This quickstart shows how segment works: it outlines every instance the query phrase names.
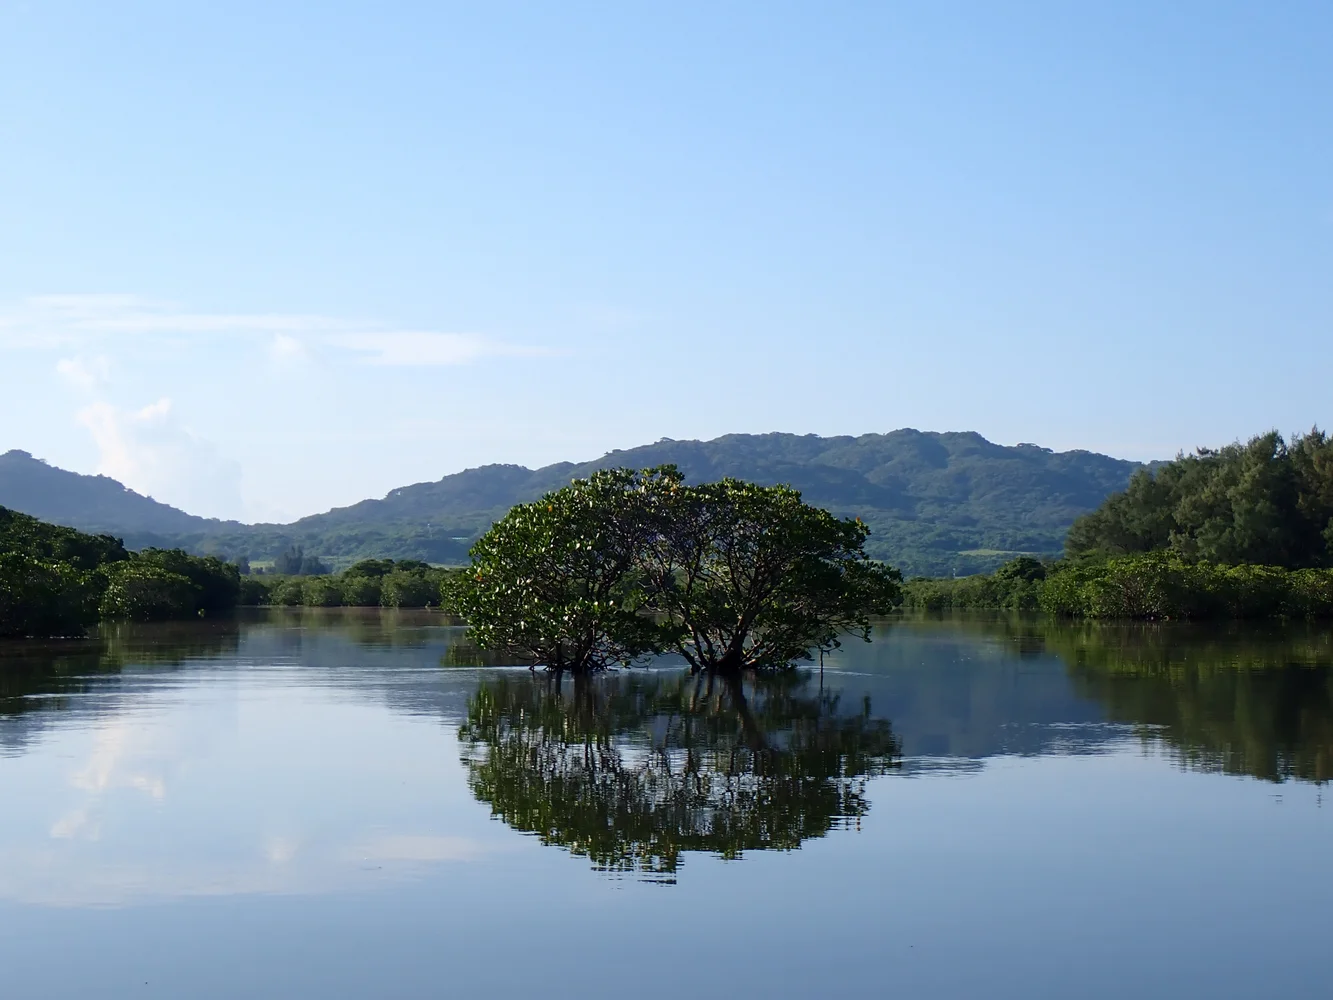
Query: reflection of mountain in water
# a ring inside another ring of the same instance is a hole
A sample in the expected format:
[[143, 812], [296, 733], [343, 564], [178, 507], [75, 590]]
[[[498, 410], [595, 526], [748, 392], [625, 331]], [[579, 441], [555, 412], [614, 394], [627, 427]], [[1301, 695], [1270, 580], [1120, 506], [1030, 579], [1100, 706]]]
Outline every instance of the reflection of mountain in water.
[[715, 681], [672, 671], [647, 671], [565, 682], [547, 675], [515, 674], [484, 682], [472, 699], [459, 737], [472, 791], [509, 825], [588, 858], [601, 870], [643, 872], [669, 880], [687, 851], [708, 851], [733, 859], [748, 849], [792, 849], [866, 813], [865, 780], [895, 766], [899, 748], [888, 722], [871, 716], [869, 701], [850, 706], [812, 683], [809, 674], [742, 683]]

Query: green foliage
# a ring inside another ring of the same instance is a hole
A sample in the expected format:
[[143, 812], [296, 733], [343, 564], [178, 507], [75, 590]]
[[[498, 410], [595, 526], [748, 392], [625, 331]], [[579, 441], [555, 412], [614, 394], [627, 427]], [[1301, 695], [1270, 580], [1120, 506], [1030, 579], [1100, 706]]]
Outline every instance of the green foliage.
[[446, 596], [447, 606], [467, 619], [471, 639], [482, 648], [508, 651], [525, 662], [581, 672], [630, 661], [661, 646], [657, 627], [641, 612], [643, 599], [631, 575], [645, 544], [647, 525], [644, 494], [658, 486], [654, 474], [615, 470], [602, 472], [548, 494], [537, 502], [516, 506], [478, 541], [472, 550], [472, 564]]
[[0, 581], [0, 636], [77, 635], [98, 619], [155, 620], [225, 613], [236, 606], [240, 589], [239, 569], [215, 557], [196, 557], [179, 550], [150, 549], [130, 555], [116, 538], [88, 535], [0, 508], [0, 556], [5, 559]]
[[906, 606], [929, 611], [968, 609], [1009, 610], [1042, 610], [1054, 615], [1082, 618], [1155, 620], [1196, 619], [1333, 618], [1333, 570], [1311, 569], [1292, 571], [1278, 567], [1249, 565], [1235, 566], [1188, 562], [1168, 551], [1100, 559], [1070, 560], [1042, 567], [1043, 577], [1027, 580], [1013, 563], [993, 575], [949, 580], [916, 579], [906, 585]]
[[190, 555], [179, 549], [157, 549], [149, 548], [135, 554], [133, 559], [142, 564], [157, 567], [165, 572], [185, 577], [197, 590], [194, 610], [210, 616], [232, 610], [238, 603], [240, 587], [240, 575], [237, 567], [214, 556], [199, 557]]
[[1136, 472], [1125, 491], [1111, 495], [1098, 509], [1074, 522], [1065, 545], [1071, 557], [1104, 557], [1163, 550], [1188, 563], [1251, 564], [1290, 568], [1333, 567], [1333, 440], [1317, 429], [1286, 442], [1276, 431], [1216, 450], [1201, 449], [1194, 456], [1181, 456], [1153, 471]]
[[360, 575], [350, 570], [343, 574], [340, 581], [342, 601], [343, 606], [360, 607], [371, 607], [381, 605], [382, 585], [380, 576], [372, 575]]
[[1028, 557], [1020, 557], [1003, 565], [993, 574], [941, 579], [917, 578], [908, 581], [904, 586], [904, 606], [913, 610], [938, 611], [974, 609], [1001, 610], [1035, 610], [1039, 607], [1049, 565]]
[[1190, 563], [1165, 552], [1068, 565], [1048, 578], [1041, 600], [1042, 609], [1055, 614], [1094, 618], [1145, 619], [1197, 619], [1293, 617], [1333, 617], [1333, 570], [1310, 570], [1294, 572], [1277, 567], [1255, 566], [1224, 566], [1208, 563]]
[[250, 607], [264, 605], [272, 603], [271, 596], [277, 581], [258, 575], [241, 576], [239, 584], [237, 602], [239, 606]]
[[330, 607], [366, 607], [425, 608], [439, 605], [442, 585], [449, 572], [418, 561], [368, 560], [340, 574], [308, 576], [285, 576], [270, 575], [242, 578], [240, 582], [240, 603], [247, 605]]
[[298, 606], [304, 604], [304, 582], [299, 578], [288, 577], [277, 581], [272, 584], [268, 594], [268, 603], [277, 606]]
[[0, 638], [79, 636], [97, 620], [97, 582], [92, 574], [79, 570], [67, 563], [42, 560], [20, 552], [2, 552], [0, 556]]
[[395, 564], [393, 559], [383, 558], [385, 559], [367, 559], [359, 561], [344, 571], [344, 577], [361, 577], [379, 579], [386, 575], [394, 569]]
[[649, 608], [672, 625], [672, 646], [696, 670], [776, 669], [840, 645], [840, 635], [851, 634], [869, 640], [870, 616], [890, 613], [901, 601], [900, 576], [894, 569], [870, 561], [863, 550], [870, 531], [859, 519], [840, 519], [803, 501], [799, 492], [787, 486], [760, 486], [733, 479], [687, 488], [676, 469], [661, 470], [649, 520], [653, 533], [638, 559]]
[[898, 766], [901, 749], [887, 721], [872, 717], [868, 701], [848, 711], [834, 694], [809, 690], [809, 673], [741, 680], [638, 672], [576, 679], [569, 691], [557, 676], [504, 678], [484, 684], [471, 700], [458, 736], [471, 790], [505, 823], [587, 858], [600, 870], [641, 873], [654, 880], [672, 880], [687, 852], [706, 851], [731, 859], [751, 850], [794, 850], [810, 838], [822, 837], [841, 820], [864, 816], [870, 807], [864, 793], [866, 779]]
[[134, 554], [129, 560], [105, 566], [106, 589], [101, 598], [99, 612], [105, 620], [151, 621], [226, 614], [237, 606], [241, 588], [238, 568], [215, 557], [192, 556], [180, 550], [148, 549]]
[[274, 565], [274, 572], [283, 575], [320, 575], [329, 573], [329, 567], [320, 559], [316, 556], [306, 554], [303, 547], [299, 545], [294, 545], [277, 556]]
[[58, 525], [48, 524], [21, 513], [0, 507], [0, 552], [22, 553], [40, 561], [51, 563], [66, 563], [78, 570], [86, 571], [95, 569], [107, 563], [125, 560], [129, 557], [122, 543], [109, 535], [91, 535]]
[[154, 561], [134, 559], [113, 565], [107, 569], [107, 586], [102, 596], [98, 610], [101, 617], [108, 620], [155, 621], [184, 618], [196, 615], [201, 594], [200, 588], [184, 575], [170, 571]]
[[342, 606], [344, 602], [342, 585], [340, 581], [326, 576], [305, 577], [301, 586], [302, 602], [305, 606], [314, 607], [335, 607]]
[[405, 569], [397, 567], [380, 579], [380, 604], [385, 607], [398, 608], [423, 608], [439, 605], [441, 585], [441, 573], [422, 563], [417, 563]]
[[870, 615], [888, 613], [899, 601], [898, 573], [871, 561], [863, 554], [868, 527], [853, 519], [840, 519], [807, 504], [790, 487], [761, 487], [732, 479], [690, 488], [676, 468], [602, 471], [510, 512], [473, 548], [473, 562], [448, 604], [468, 620], [473, 640], [483, 648], [512, 650], [519, 658], [556, 669], [589, 670], [668, 648], [678, 652], [697, 670], [775, 669], [838, 645], [842, 633], [868, 637]]

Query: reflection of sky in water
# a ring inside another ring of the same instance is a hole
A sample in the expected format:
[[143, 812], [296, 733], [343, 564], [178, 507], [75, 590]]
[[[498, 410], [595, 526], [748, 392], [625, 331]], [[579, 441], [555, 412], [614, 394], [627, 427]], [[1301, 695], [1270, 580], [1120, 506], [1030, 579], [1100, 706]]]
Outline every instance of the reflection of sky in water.
[[454, 733], [483, 670], [437, 668], [450, 633], [427, 630], [392, 648], [313, 627], [245, 631], [236, 649], [175, 666], [125, 667], [54, 703], [35, 697], [32, 711], [0, 718], [0, 953], [9, 997], [423, 996], [471, 991], [491, 996], [749, 995], [807, 996], [832, 992], [938, 997], [1326, 996], [1322, 958], [1333, 876], [1322, 862], [1333, 835], [1320, 786], [1183, 770], [1171, 749], [1106, 716], [1053, 656], [1019, 657], [978, 635], [900, 631], [832, 660], [824, 681], [857, 704], [865, 694], [903, 742], [903, 768], [868, 784], [869, 813], [794, 852], [748, 851], [738, 863], [690, 854], [671, 888], [607, 876], [496, 821], [468, 789]]
[[445, 818], [477, 812], [458, 772], [450, 731], [433, 720], [405, 718], [333, 688], [304, 686], [290, 670], [224, 675], [209, 671], [192, 684], [135, 684], [137, 707], [90, 713], [78, 726], [55, 725], [28, 754], [6, 759], [0, 772], [4, 801], [23, 805], [9, 811], [0, 831], [0, 897], [62, 905], [127, 903], [146, 898], [257, 892], [319, 892], [359, 886], [426, 864], [471, 859], [488, 846], [475, 833]]

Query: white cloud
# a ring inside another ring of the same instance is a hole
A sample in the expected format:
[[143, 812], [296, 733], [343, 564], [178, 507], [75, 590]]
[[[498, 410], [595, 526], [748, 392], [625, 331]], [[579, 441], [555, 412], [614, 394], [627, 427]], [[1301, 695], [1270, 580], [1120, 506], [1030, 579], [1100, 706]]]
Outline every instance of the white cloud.
[[286, 333], [276, 333], [268, 346], [269, 357], [276, 365], [284, 367], [303, 363], [309, 359], [309, 352], [303, 341]]
[[136, 491], [202, 516], [228, 516], [241, 508], [240, 465], [221, 456], [215, 446], [184, 426], [174, 413], [171, 398], [165, 397], [137, 410], [126, 410], [104, 401], [96, 401], [78, 412], [78, 420], [92, 435], [99, 452], [97, 472], [115, 478]]
[[110, 380], [110, 360], [104, 356], [86, 357], [81, 354], [70, 358], [61, 358], [56, 365], [56, 372], [76, 388], [86, 391], [95, 390]]
[[476, 335], [409, 331], [336, 335], [331, 341], [337, 345], [365, 355], [364, 360], [376, 365], [399, 366], [432, 366], [465, 364], [485, 356], [538, 356], [550, 353], [541, 349], [514, 346], [495, 342]]
[[[441, 331], [395, 330], [382, 323], [356, 321], [314, 314], [201, 312], [186, 310], [171, 303], [129, 295], [59, 295], [33, 297], [0, 316], [0, 349], [33, 349], [80, 348], [114, 339], [222, 335], [252, 339], [257, 346], [265, 346], [272, 361], [289, 364], [307, 359], [311, 343], [348, 351], [354, 359], [373, 365], [414, 366], [463, 365], [485, 357], [528, 357], [549, 354], [546, 350], [501, 342], [479, 334]], [[76, 366], [77, 359], [67, 359], [58, 370], [73, 382], [90, 373]]]

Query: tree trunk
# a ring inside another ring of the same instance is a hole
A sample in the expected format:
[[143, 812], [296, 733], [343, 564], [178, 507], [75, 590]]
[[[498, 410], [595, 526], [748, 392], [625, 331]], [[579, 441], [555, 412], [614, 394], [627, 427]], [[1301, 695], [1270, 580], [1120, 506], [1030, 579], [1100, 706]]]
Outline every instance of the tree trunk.
[[726, 681], [729, 697], [741, 727], [743, 740], [748, 748], [755, 752], [762, 752], [768, 749], [766, 737], [756, 722], [748, 702], [739, 672], [728, 675]]
[[739, 676], [744, 665], [739, 650], [729, 649], [721, 658], [716, 661], [712, 668], [713, 672], [726, 676]]

